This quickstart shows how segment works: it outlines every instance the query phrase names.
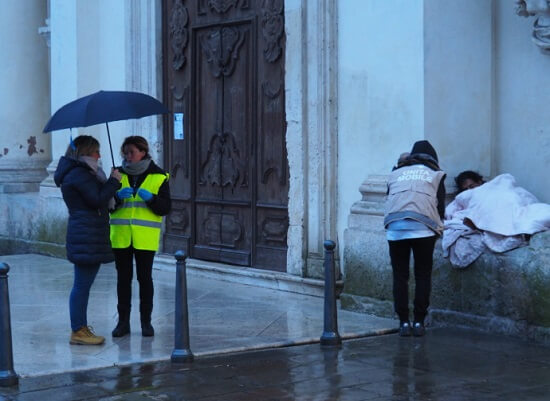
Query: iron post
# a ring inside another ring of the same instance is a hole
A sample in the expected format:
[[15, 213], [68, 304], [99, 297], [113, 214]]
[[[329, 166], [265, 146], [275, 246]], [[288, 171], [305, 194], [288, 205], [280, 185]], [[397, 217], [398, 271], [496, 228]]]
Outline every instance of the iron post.
[[190, 346], [188, 312], [187, 291], [186, 268], [186, 256], [185, 252], [180, 250], [175, 253], [176, 263], [175, 318], [175, 347], [171, 355], [171, 361], [174, 363], [179, 363], [192, 362], [194, 358]]
[[325, 254], [324, 261], [325, 283], [324, 316], [324, 330], [320, 339], [321, 346], [336, 346], [340, 345], [342, 341], [338, 331], [337, 316], [335, 272], [334, 252], [335, 242], [330, 240], [324, 241]]
[[11, 323], [8, 283], [8, 277], [9, 265], [4, 263], [0, 263], [0, 352], [0, 386], [4, 387], [17, 385], [19, 380], [18, 377], [13, 368], [13, 353], [12, 346]]

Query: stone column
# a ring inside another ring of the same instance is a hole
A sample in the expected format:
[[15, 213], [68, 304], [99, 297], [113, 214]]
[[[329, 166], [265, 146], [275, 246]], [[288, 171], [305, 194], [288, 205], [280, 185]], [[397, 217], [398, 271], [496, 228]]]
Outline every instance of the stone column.
[[[51, 64], [50, 81], [50, 96], [51, 108], [48, 113], [52, 115], [63, 105], [77, 98], [77, 66], [78, 62], [77, 43], [77, 2], [66, 0], [51, 0], [50, 11], [50, 53]], [[41, 184], [40, 191], [42, 195], [61, 197], [60, 192], [53, 182], [53, 175], [60, 157], [65, 153], [69, 140], [69, 130], [61, 130], [47, 134], [51, 141], [51, 161], [47, 168], [48, 175]], [[78, 136], [76, 130], [73, 135]]]
[[49, 136], [41, 132], [49, 117], [49, 102], [48, 55], [47, 47], [37, 31], [44, 25], [47, 18], [47, 1], [36, 1], [32, 2], [12, 0], [0, 2], [0, 35], [3, 39], [0, 43], [0, 54], [3, 60], [0, 66], [0, 119], [2, 123], [0, 127], [0, 192], [10, 193], [39, 191], [39, 184], [46, 175], [45, 168], [51, 158]]
[[285, 25], [287, 40], [287, 54], [294, 55], [286, 59], [286, 83], [287, 145], [290, 170], [288, 251], [288, 273], [313, 277], [322, 277], [323, 243], [327, 238], [337, 242], [336, 220], [337, 188], [336, 184], [337, 168], [337, 101], [337, 8], [335, 2], [328, 0], [297, 1], [285, 1]]

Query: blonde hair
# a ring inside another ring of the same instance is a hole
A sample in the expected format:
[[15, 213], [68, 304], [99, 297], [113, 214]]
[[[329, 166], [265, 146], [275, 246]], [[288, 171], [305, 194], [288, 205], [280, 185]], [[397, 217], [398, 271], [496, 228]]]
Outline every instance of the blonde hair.
[[87, 135], [80, 135], [71, 141], [66, 151], [65, 156], [70, 158], [77, 159], [81, 156], [89, 156], [93, 155], [97, 151], [99, 151], [100, 145], [98, 141], [94, 137]]

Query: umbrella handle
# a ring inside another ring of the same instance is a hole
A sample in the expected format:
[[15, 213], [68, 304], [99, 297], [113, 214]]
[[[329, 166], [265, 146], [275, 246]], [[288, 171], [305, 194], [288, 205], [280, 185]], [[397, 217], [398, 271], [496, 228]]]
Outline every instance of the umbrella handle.
[[113, 153], [111, 140], [108, 123], [106, 122], [107, 131], [108, 135], [109, 144], [110, 148], [110, 152], [112, 161], [112, 166], [114, 169], [115, 165]]

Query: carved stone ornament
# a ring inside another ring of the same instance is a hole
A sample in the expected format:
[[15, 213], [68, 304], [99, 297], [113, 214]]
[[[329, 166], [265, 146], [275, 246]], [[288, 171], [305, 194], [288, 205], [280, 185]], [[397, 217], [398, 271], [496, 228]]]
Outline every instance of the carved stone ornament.
[[267, 62], [273, 62], [277, 60], [281, 54], [282, 49], [279, 43], [281, 37], [284, 31], [283, 2], [282, 0], [264, 0], [262, 11], [262, 33], [266, 43], [264, 50], [264, 57]]
[[182, 0], [176, 0], [172, 12], [170, 19], [169, 26], [170, 43], [173, 53], [172, 66], [174, 70], [179, 70], [184, 64], [186, 60], [184, 53], [188, 42], [188, 31], [186, 27], [188, 23], [188, 12], [185, 6], [183, 5]]
[[516, 0], [516, 14], [525, 17], [537, 16], [533, 24], [532, 40], [539, 48], [543, 54], [550, 54], [550, 0]]
[[201, 36], [201, 47], [204, 54], [206, 55], [207, 61], [210, 65], [213, 75], [217, 78], [222, 74], [226, 76], [232, 75], [238, 56], [238, 51], [244, 40], [244, 37], [238, 29], [231, 27], [225, 27], [220, 30], [213, 30], [207, 35]]

